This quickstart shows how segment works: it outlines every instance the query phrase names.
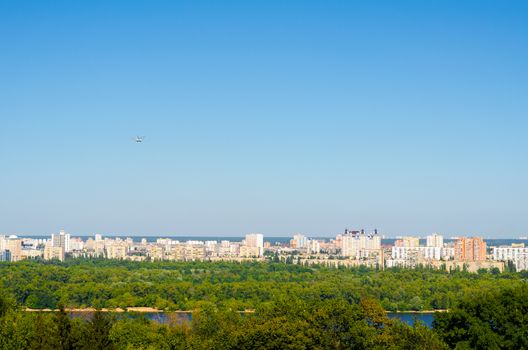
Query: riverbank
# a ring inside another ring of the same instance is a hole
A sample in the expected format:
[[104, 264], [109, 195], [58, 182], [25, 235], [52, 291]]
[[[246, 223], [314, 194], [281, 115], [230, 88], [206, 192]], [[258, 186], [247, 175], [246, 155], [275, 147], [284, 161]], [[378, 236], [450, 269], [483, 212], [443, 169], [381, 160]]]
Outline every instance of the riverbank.
[[[193, 313], [193, 310], [176, 310], [172, 311], [162, 310], [150, 307], [129, 307], [125, 309], [121, 308], [117, 308], [113, 309], [107, 308], [98, 309], [94, 308], [65, 308], [63, 311], [73, 313], [92, 313], [98, 311], [104, 312], [119, 313], [126, 313], [124, 312], [133, 313], [163, 313], [188, 314]], [[61, 309], [39, 309], [25, 308], [24, 311], [29, 312], [59, 312]], [[243, 311], [238, 311], [241, 313], [253, 313], [256, 311], [252, 309], [248, 309]]]
[[[139, 313], [180, 313], [184, 314], [193, 313], [193, 310], [176, 310], [172, 311], [164, 310], [159, 309], [150, 307], [129, 307], [125, 309], [121, 308], [117, 308], [113, 309], [107, 308], [98, 309], [94, 308], [65, 308], [64, 310], [67, 312], [81, 313], [85, 312], [89, 313], [99, 311], [103, 312], [122, 313], [126, 312]], [[448, 312], [448, 309], [438, 309], [434, 310], [416, 310], [404, 311], [400, 310], [396, 311], [386, 311], [386, 313], [391, 314], [433, 314], [437, 312]], [[59, 312], [59, 309], [37, 309], [27, 308], [23, 311], [30, 312]], [[243, 311], [238, 311], [241, 313], [253, 313], [256, 311], [252, 309], [248, 309]]]
[[392, 314], [400, 314], [398, 313], [407, 314], [433, 314], [437, 312], [449, 312], [449, 310], [447, 309], [437, 309], [433, 310], [421, 310], [401, 311], [402, 310], [394, 311], [386, 311], [387, 313]]
[[[79, 318], [87, 320], [91, 319], [96, 311], [99, 311], [111, 314], [119, 319], [124, 318], [144, 317], [159, 324], [179, 324], [191, 321], [194, 313], [192, 310], [188, 311], [181, 310], [171, 311], [167, 311], [149, 307], [133, 307], [125, 309], [121, 308], [111, 309], [105, 308], [98, 310], [94, 308], [66, 308], [65, 310], [71, 318]], [[391, 319], [398, 319], [412, 327], [418, 321], [431, 328], [435, 317], [435, 312], [448, 312], [448, 310], [413, 310], [411, 311], [401, 311], [393, 312], [387, 311], [387, 316]], [[58, 312], [58, 309], [32, 309], [28, 308], [24, 310], [31, 313], [47, 313]], [[256, 310], [247, 309], [249, 310], [239, 311], [239, 314], [244, 315], [254, 313]]]
[[[126, 312], [149, 313], [162, 313], [166, 311], [154, 308], [148, 307], [131, 307], [125, 309], [121, 308], [117, 308], [113, 309], [105, 308], [100, 309], [92, 308], [65, 308], [64, 311], [69, 312], [80, 312], [78, 313], [87, 312], [97, 312], [95, 311], [108, 312], [121, 313]], [[27, 308], [23, 311], [30, 312], [57, 312], [61, 310], [57, 309], [37, 309]], [[185, 313], [190, 311], [170, 311], [177, 313]]]

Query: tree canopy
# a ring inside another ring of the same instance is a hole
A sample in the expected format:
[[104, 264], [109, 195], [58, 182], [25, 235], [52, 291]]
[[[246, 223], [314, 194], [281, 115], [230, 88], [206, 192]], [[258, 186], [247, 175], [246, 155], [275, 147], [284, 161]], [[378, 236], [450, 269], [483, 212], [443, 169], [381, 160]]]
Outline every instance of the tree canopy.
[[[415, 270], [395, 269], [381, 271], [367, 268], [335, 269], [318, 266], [304, 266], [280, 263], [137, 262], [77, 259], [60, 262], [23, 261], [16, 263], [0, 263], [0, 349], [285, 349], [528, 349], [528, 288], [525, 273], [485, 271], [473, 274], [462, 271], [450, 272], [421, 268]], [[149, 306], [167, 310], [191, 310], [192, 319], [174, 319], [160, 324], [141, 317], [119, 317], [117, 313], [96, 311], [83, 318], [72, 318], [64, 308], [79, 307], [107, 308]], [[436, 312], [432, 329], [418, 322], [412, 326], [387, 317], [387, 310], [425, 310], [449, 308], [449, 312]], [[25, 307], [61, 309], [54, 312], [26, 312]]]

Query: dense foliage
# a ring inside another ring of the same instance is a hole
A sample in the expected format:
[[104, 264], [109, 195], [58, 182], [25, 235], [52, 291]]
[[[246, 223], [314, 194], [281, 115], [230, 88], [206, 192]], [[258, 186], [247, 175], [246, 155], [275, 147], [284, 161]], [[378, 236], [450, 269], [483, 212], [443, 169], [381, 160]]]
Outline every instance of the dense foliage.
[[146, 306], [170, 310], [193, 310], [199, 302], [208, 301], [221, 308], [228, 307], [235, 310], [256, 309], [260, 304], [294, 296], [306, 302], [329, 299], [341, 298], [349, 302], [357, 302], [365, 296], [378, 300], [386, 310], [427, 310], [452, 308], [461, 297], [476, 290], [498, 291], [510, 286], [521, 285], [528, 275], [519, 273], [505, 273], [485, 272], [474, 274], [461, 271], [451, 273], [429, 269], [395, 269], [380, 271], [361, 268], [353, 269], [337, 269], [315, 266], [309, 267], [279, 263], [256, 263], [164, 262], [133, 262], [109, 260], [84, 260], [80, 259], [63, 262], [48, 262], [26, 261], [15, 263], [0, 263], [0, 288], [19, 304], [32, 308], [56, 308], [59, 304], [68, 307], [124, 308], [135, 306]]
[[447, 313], [436, 315], [433, 325], [438, 334], [453, 348], [466, 349], [470, 348], [483, 349], [528, 349], [528, 285], [515, 288], [507, 288], [498, 292], [492, 292], [484, 290], [464, 297], [459, 304]]
[[[427, 269], [378, 271], [365, 269], [333, 269], [273, 263], [210, 263], [200, 262], [174, 263], [139, 263], [104, 260], [72, 260], [62, 263], [29, 261], [0, 265], [0, 349], [278, 349], [528, 349], [528, 288], [525, 274], [481, 271], [477, 275], [459, 271], [452, 273]], [[152, 306], [170, 309], [192, 310], [192, 320], [172, 319], [163, 324], [150, 321], [143, 317], [130, 318], [102, 312], [86, 313], [84, 318], [70, 318], [66, 312], [27, 312], [24, 307], [44, 308], [58, 305], [72, 307], [111, 307]], [[449, 312], [436, 313], [432, 329], [418, 323], [413, 327], [387, 317], [386, 309], [418, 309], [449, 308]], [[251, 308], [252, 312], [241, 312]]]
[[90, 316], [92, 320], [70, 319], [64, 311], [55, 313], [8, 311], [0, 320], [0, 349], [84, 349], [88, 350], [113, 349], [282, 349], [447, 349], [445, 343], [430, 329], [422, 325], [412, 327], [388, 318], [378, 303], [370, 299], [363, 299], [357, 304], [338, 299], [325, 300], [318, 303], [306, 303], [296, 298], [263, 304], [253, 313], [243, 315], [232, 310], [220, 309], [210, 302], [201, 302], [193, 314], [192, 321], [188, 323], [160, 324], [140, 318], [136, 319], [126, 318], [117, 321], [110, 313], [97, 312]]

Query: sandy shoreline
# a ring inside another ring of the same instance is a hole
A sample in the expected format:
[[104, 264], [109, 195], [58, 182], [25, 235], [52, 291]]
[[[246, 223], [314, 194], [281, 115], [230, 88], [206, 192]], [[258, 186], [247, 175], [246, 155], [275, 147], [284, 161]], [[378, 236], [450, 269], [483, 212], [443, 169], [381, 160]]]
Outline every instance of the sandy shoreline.
[[[127, 312], [150, 313], [160, 313], [165, 311], [154, 308], [148, 307], [130, 307], [126, 309], [118, 308], [112, 309], [104, 308], [100, 309], [90, 308], [65, 308], [64, 310], [67, 312], [93, 312], [97, 311], [106, 312], [114, 312], [118, 313]], [[26, 308], [25, 311], [30, 312], [57, 312], [61, 310], [57, 309], [36, 309]], [[188, 311], [174, 311], [177, 312], [190, 312]]]
[[450, 311], [447, 309], [438, 309], [436, 310], [422, 310], [416, 311], [418, 310], [404, 311], [385, 311], [388, 313], [395, 314], [399, 313], [410, 314], [433, 314], [437, 312], [446, 312]]
[[[180, 310], [170, 311], [162, 310], [150, 307], [129, 307], [125, 309], [119, 308], [112, 309], [106, 308], [99, 309], [91, 308], [65, 308], [64, 310], [67, 312], [83, 313], [82, 312], [92, 313], [97, 311], [106, 312], [121, 313], [125, 312], [148, 313], [177, 313], [188, 314], [194, 312], [191, 310]], [[37, 309], [25, 308], [24, 311], [29, 312], [59, 312], [59, 309]], [[240, 312], [243, 313], [254, 313], [255, 310], [248, 309]]]
[[[99, 311], [104, 312], [108, 312], [121, 313], [126, 312], [149, 313], [181, 313], [185, 314], [194, 312], [191, 310], [183, 310], [167, 311], [154, 308], [150, 307], [130, 307], [125, 309], [119, 308], [112, 309], [106, 308], [99, 309]], [[400, 313], [405, 314], [433, 314], [437, 312], [448, 312], [448, 309], [439, 309], [435, 310], [426, 310], [396, 311], [385, 311], [388, 313], [396, 314]], [[86, 313], [98, 311], [98, 310], [94, 308], [65, 308], [64, 310], [67, 312], [73, 312], [77, 313], [88, 312]], [[27, 308], [23, 311], [30, 312], [57, 312], [61, 310], [57, 309], [37, 309]], [[248, 309], [249, 310], [239, 311], [242, 313], [253, 313], [256, 311]]]

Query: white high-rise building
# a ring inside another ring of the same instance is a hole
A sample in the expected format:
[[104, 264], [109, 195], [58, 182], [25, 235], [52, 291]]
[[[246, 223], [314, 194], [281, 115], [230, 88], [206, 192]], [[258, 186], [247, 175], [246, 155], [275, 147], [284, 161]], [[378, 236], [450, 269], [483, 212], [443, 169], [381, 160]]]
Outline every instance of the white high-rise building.
[[82, 251], [84, 248], [84, 241], [79, 237], [75, 237], [77, 238], [70, 238], [69, 242], [70, 250], [73, 251]]
[[10, 235], [7, 240], [5, 250], [6, 250], [10, 251], [11, 257], [11, 261], [18, 261], [22, 259], [22, 240], [20, 239], [15, 235]]
[[402, 259], [417, 258], [417, 257], [426, 259], [439, 260], [442, 258], [442, 248], [440, 247], [429, 246], [425, 247], [399, 247], [393, 246], [391, 250], [392, 250], [392, 255], [391, 253], [392, 258], [397, 260]]
[[493, 260], [504, 261], [512, 261], [517, 271], [528, 270], [528, 247], [526, 247], [522, 244], [518, 246], [510, 246], [492, 247], [492, 254]]
[[377, 250], [381, 250], [381, 238], [376, 231], [372, 234], [365, 234], [363, 230], [361, 231], [354, 231], [350, 232], [346, 231], [341, 237], [341, 255], [357, 259], [368, 255], [370, 251]]
[[308, 249], [309, 253], [314, 254], [318, 254], [320, 251], [320, 245], [319, 241], [315, 240], [309, 240], [307, 244]]
[[259, 256], [262, 256], [264, 252], [264, 246], [263, 235], [259, 233], [253, 233], [249, 234], [246, 234], [245, 239], [245, 246], [250, 247], [254, 247], [258, 248], [259, 252]]
[[355, 257], [358, 255], [359, 251], [359, 240], [358, 240], [354, 237], [345, 235], [341, 239], [341, 254], [342, 256]]
[[5, 235], [0, 235], [0, 251], [2, 251], [6, 249], [7, 241], [7, 239]]
[[426, 246], [429, 247], [443, 247], [443, 236], [433, 233], [433, 234], [426, 237]]
[[306, 247], [308, 243], [308, 239], [305, 235], [299, 234], [295, 234], [293, 237], [293, 239], [291, 241], [292, 248], [304, 248]]
[[71, 251], [70, 244], [70, 234], [66, 234], [64, 230], [61, 230], [59, 234], [52, 234], [51, 241], [52, 246], [55, 247], [60, 247], [64, 249], [64, 252], [69, 252]]

